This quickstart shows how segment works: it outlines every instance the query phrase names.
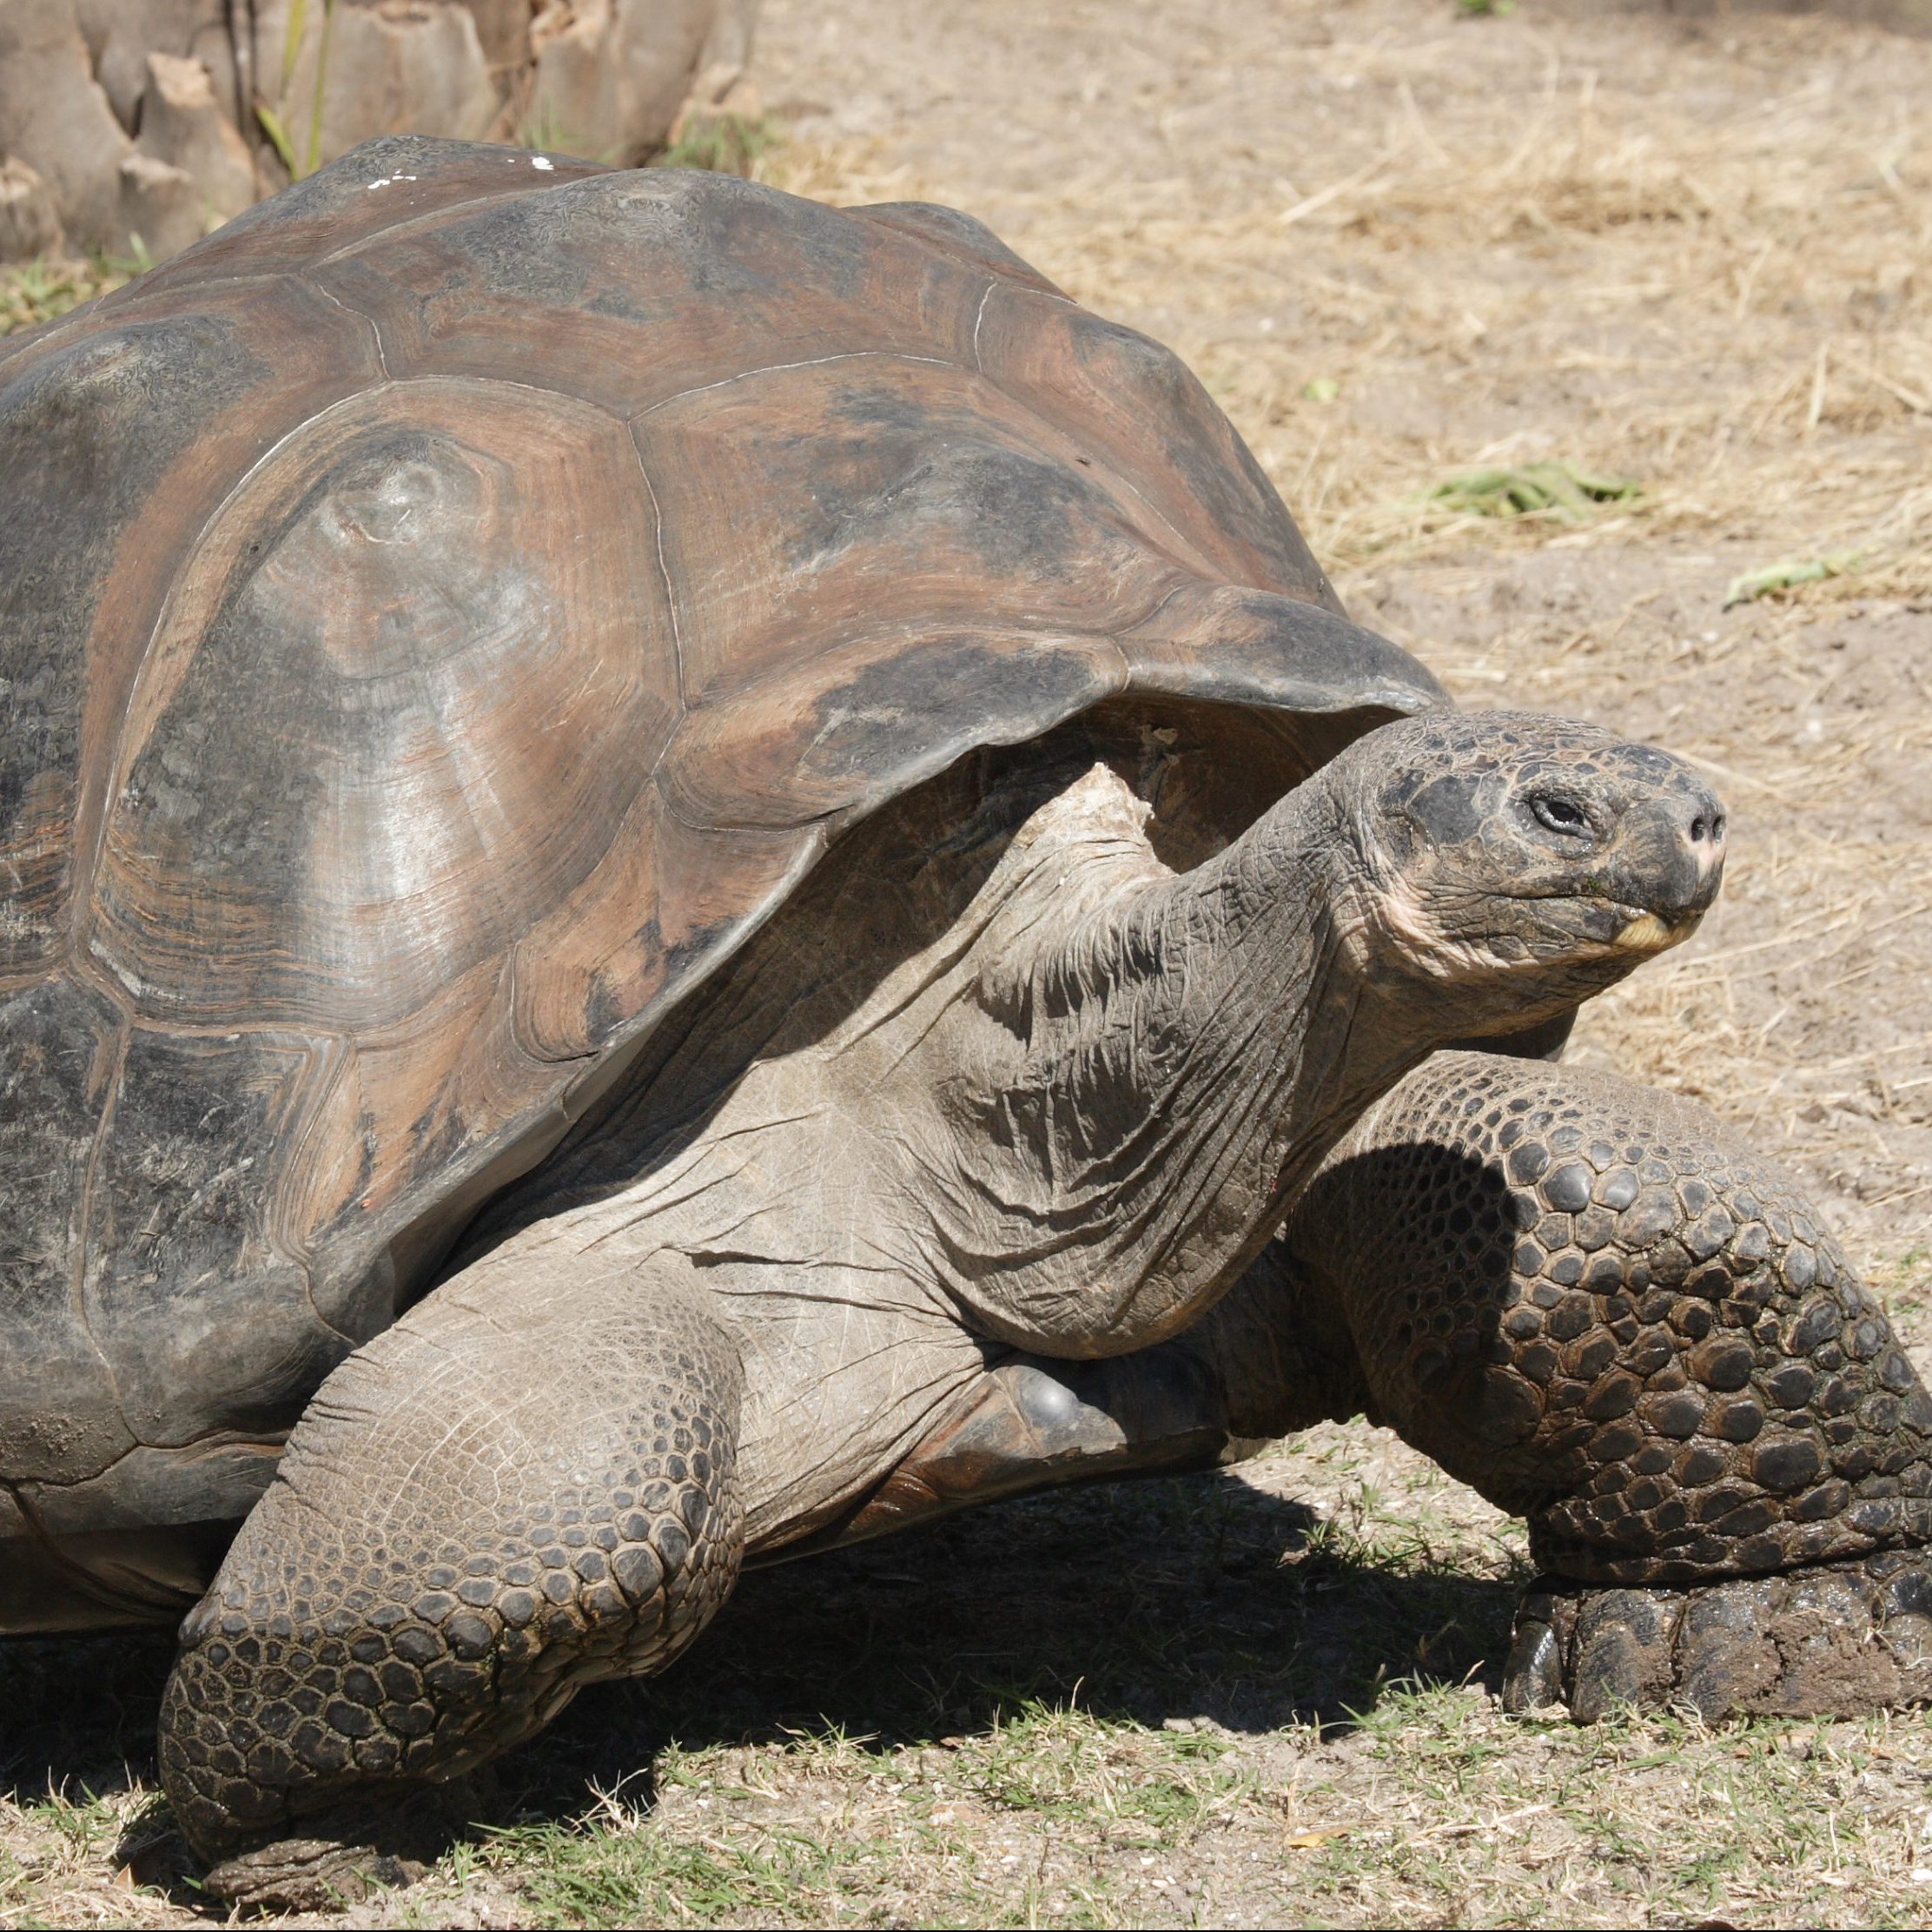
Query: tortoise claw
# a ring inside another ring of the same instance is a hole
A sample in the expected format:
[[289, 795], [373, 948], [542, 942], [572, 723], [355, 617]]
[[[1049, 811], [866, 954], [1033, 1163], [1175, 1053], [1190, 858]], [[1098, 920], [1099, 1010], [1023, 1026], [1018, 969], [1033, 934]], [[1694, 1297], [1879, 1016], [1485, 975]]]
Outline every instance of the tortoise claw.
[[1527, 1594], [1518, 1610], [1503, 1681], [1502, 1700], [1506, 1711], [1520, 1714], [1564, 1704], [1563, 1649], [1546, 1615], [1534, 1612], [1551, 1609], [1548, 1598], [1533, 1598]]
[[1512, 1713], [1565, 1705], [1578, 1723], [1591, 1723], [1618, 1708], [1689, 1708], [1708, 1721], [1751, 1715], [1853, 1717], [1878, 1710], [1932, 1702], [1932, 1552], [1909, 1549], [1760, 1578], [1727, 1579], [1688, 1588], [1591, 1587], [1541, 1578], [1521, 1600], [1501, 1698]]
[[427, 1876], [433, 1863], [466, 1831], [473, 1820], [497, 1810], [495, 1786], [486, 1773], [388, 1793], [289, 1820], [281, 1835], [215, 1862], [201, 1882], [205, 1893], [225, 1905], [243, 1910], [303, 1913], [331, 1910], [367, 1900], [379, 1891], [405, 1889]]

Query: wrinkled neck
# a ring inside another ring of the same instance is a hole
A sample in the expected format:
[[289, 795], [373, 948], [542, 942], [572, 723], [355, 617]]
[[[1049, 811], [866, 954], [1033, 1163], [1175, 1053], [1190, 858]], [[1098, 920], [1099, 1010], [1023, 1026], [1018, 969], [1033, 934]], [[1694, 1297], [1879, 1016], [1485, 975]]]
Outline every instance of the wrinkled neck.
[[1083, 833], [1044, 847], [981, 938], [982, 963], [946, 1039], [935, 1094], [943, 1129], [934, 1198], [942, 1279], [973, 1316], [1008, 1338], [1069, 1356], [1115, 1353], [1173, 1333], [1204, 1308], [1257, 1253], [1296, 1191], [1360, 1110], [1422, 1058], [1434, 1042], [1403, 1024], [1368, 967], [1356, 883], [1361, 870], [1345, 815], [1318, 774], [1213, 861], [1177, 877], [1101, 811]]

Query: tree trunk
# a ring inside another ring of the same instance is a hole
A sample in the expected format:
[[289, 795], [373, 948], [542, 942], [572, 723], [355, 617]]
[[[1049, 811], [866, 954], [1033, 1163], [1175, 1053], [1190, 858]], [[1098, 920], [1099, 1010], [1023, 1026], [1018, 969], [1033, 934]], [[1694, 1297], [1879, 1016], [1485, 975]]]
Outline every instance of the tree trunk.
[[664, 149], [685, 118], [740, 106], [758, 0], [0, 0], [0, 261], [68, 248], [160, 260], [249, 205], [374, 136], [400, 131], [535, 146], [630, 166]]

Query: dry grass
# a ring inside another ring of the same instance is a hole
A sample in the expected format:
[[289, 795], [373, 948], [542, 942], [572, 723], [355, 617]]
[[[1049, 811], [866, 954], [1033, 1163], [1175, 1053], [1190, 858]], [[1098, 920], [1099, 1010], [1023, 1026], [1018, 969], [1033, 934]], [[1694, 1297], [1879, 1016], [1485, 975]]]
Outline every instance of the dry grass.
[[[1173, 317], [1160, 332], [1200, 369], [1291, 498], [1316, 552], [1336, 566], [1448, 552], [1483, 532], [1426, 492], [1452, 466], [1562, 458], [1650, 480], [1643, 513], [1654, 529], [1684, 528], [1772, 543], [1787, 531], [1869, 558], [1889, 591], [1932, 585], [1932, 531], [1919, 436], [1932, 405], [1926, 182], [1932, 138], [1902, 85], [1889, 115], [1850, 136], [1834, 74], [1806, 72], [1805, 55], [1843, 30], [1811, 23], [1754, 24], [1789, 63], [1770, 98], [1741, 97], [1702, 125], [1656, 75], [1595, 64], [1622, 48], [1571, 50], [1515, 21], [1445, 35], [1440, 8], [1333, 9], [1333, 38], [1294, 50], [1298, 94], [1334, 90], [1360, 105], [1316, 160], [1284, 138], [1273, 192], [1229, 199], [1210, 167], [1124, 187], [1092, 155], [1088, 175], [1040, 190], [995, 185], [1004, 230], [1082, 301], [1107, 313]], [[987, 184], [923, 177], [878, 139], [774, 156], [773, 176], [801, 191], [848, 200], [952, 194]], [[1519, 30], [1509, 57], [1541, 71], [1498, 94], [1475, 36]], [[1624, 30], [1654, 35], [1653, 70], [1675, 36], [1657, 21]], [[1369, 406], [1339, 411], [1312, 384]], [[1871, 442], [1850, 464], [1838, 432]]]

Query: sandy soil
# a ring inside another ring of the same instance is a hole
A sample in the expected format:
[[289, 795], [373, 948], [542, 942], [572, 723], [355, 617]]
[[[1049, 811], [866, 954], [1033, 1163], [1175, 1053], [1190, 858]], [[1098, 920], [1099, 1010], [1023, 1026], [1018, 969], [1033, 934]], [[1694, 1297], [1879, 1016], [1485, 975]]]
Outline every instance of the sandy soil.
[[[1525, 704], [1598, 718], [1700, 759], [1730, 797], [1736, 835], [1726, 898], [1697, 940], [1586, 1016], [1578, 1055], [1696, 1092], [1795, 1168], [1893, 1305], [1923, 1370], [1932, 1370], [1932, 42], [1814, 14], [1525, 0], [1506, 17], [1466, 17], [1448, 0], [767, 1], [760, 81], [791, 136], [767, 169], [782, 183], [844, 201], [928, 196], [969, 208], [1079, 298], [1171, 341], [1195, 365], [1271, 470], [1356, 613], [1418, 651], [1473, 705]], [[1504, 1720], [1492, 1698], [1522, 1549], [1515, 1526], [1377, 1431], [1328, 1428], [1229, 1475], [1041, 1499], [864, 1552], [751, 1578], [705, 1644], [661, 1684], [588, 1699], [506, 1774], [512, 1831], [455, 1855], [420, 1889], [321, 1922], [523, 1923], [1914, 1923], [1932, 1893], [1932, 1730], [1920, 1718], [1704, 1734], [1667, 1720], [1572, 1729]], [[18, 1646], [0, 1660], [10, 1796], [0, 1803], [0, 1922], [185, 1922], [199, 1908], [152, 1783], [147, 1735], [166, 1644], [112, 1641]], [[1474, 465], [1548, 460], [1643, 486], [1585, 521], [1480, 518], [1425, 492]], [[1734, 578], [1782, 560], [1826, 560], [1838, 572], [1790, 596], [1724, 605]]]

